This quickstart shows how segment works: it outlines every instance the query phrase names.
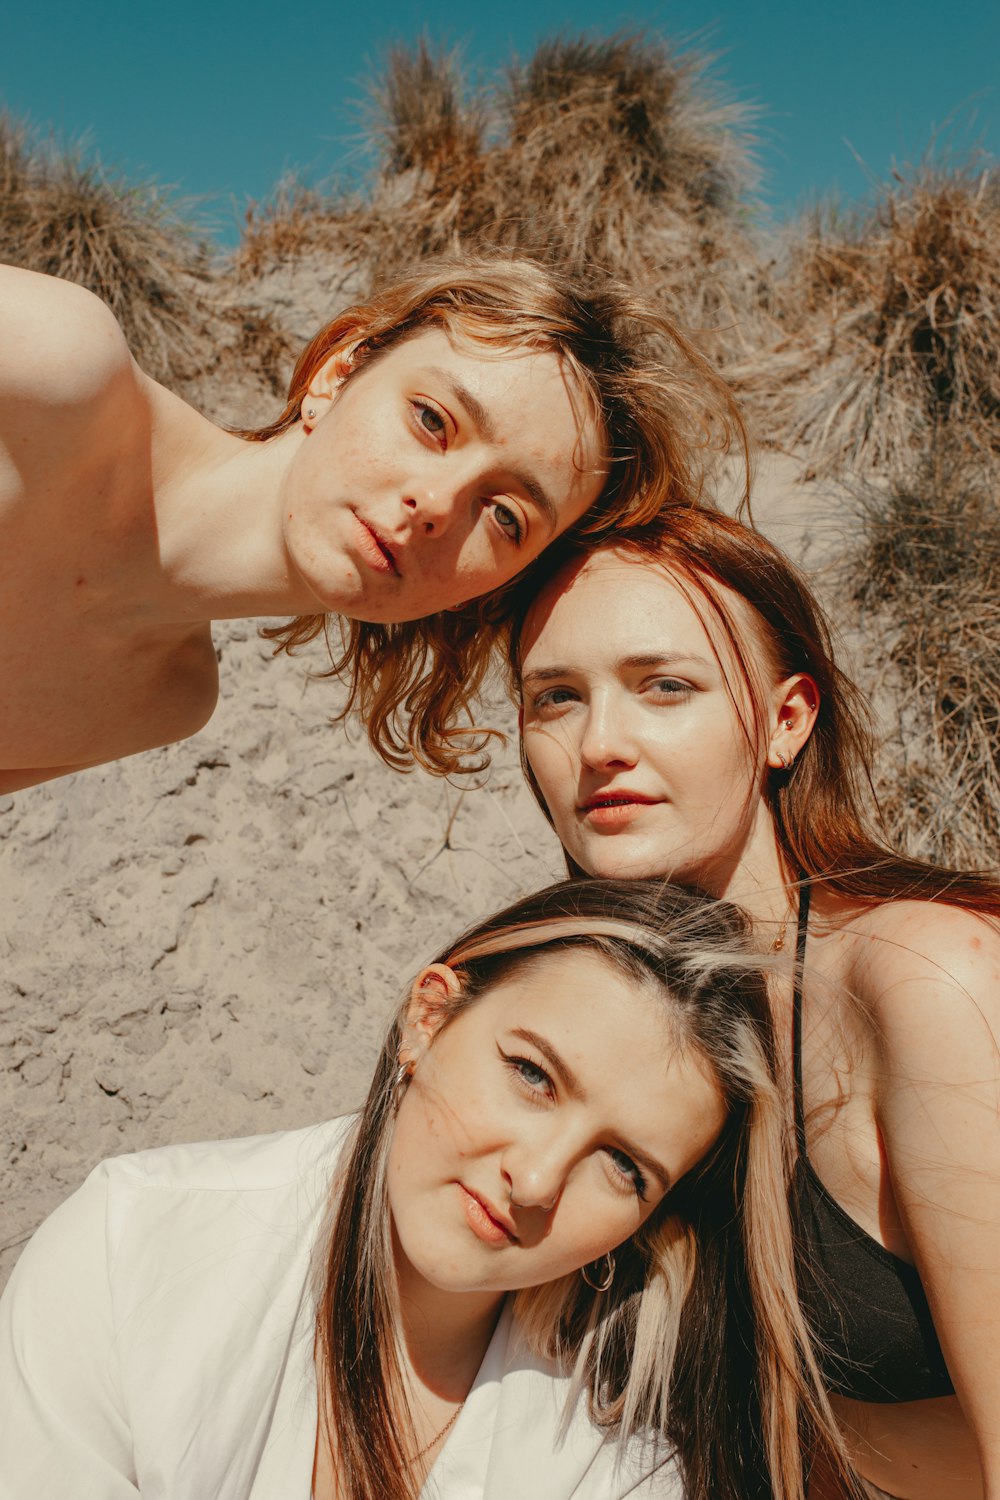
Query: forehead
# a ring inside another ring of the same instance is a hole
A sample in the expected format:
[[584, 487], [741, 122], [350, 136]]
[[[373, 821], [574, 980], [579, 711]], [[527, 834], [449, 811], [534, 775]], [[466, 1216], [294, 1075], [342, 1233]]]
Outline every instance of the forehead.
[[459, 324], [452, 332], [442, 327], [418, 328], [380, 354], [375, 364], [389, 362], [398, 371], [434, 370], [473, 382], [469, 388], [477, 395], [480, 389], [496, 401], [509, 401], [532, 405], [542, 399], [547, 408], [559, 408], [563, 415], [570, 416], [581, 434], [597, 441], [601, 453], [606, 445], [603, 419], [594, 394], [566, 356], [554, 346], [528, 346], [478, 338]]
[[665, 562], [609, 547], [567, 566], [543, 587], [528, 612], [522, 633], [521, 664], [522, 673], [558, 658], [569, 663], [587, 657], [606, 661], [653, 652], [697, 656], [717, 664], [726, 674], [741, 667], [726, 628], [732, 630], [747, 658], [763, 669], [766, 653], [749, 605], [731, 589], [712, 580], [695, 580]]

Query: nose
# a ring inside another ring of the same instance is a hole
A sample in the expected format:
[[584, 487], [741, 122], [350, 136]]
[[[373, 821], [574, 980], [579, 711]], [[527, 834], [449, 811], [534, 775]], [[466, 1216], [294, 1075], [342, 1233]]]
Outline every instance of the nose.
[[456, 511], [459, 499], [449, 486], [440, 482], [432, 484], [411, 485], [403, 500], [404, 508], [411, 513], [414, 525], [429, 536], [440, 537], [447, 529]]
[[570, 1165], [565, 1147], [556, 1138], [546, 1141], [537, 1137], [508, 1147], [501, 1167], [507, 1185], [511, 1207], [518, 1209], [537, 1209], [548, 1213], [555, 1207], [563, 1190]]
[[630, 725], [627, 707], [617, 699], [603, 693], [594, 693], [587, 708], [580, 745], [580, 756], [585, 765], [595, 770], [631, 769], [637, 764], [639, 757], [638, 745]]

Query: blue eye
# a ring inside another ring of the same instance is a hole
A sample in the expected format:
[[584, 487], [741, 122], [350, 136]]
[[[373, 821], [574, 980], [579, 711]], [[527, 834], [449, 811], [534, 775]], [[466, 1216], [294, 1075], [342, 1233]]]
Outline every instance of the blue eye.
[[640, 1169], [627, 1154], [615, 1148], [606, 1147], [605, 1150], [617, 1173], [631, 1184], [639, 1198], [644, 1200], [646, 1192], [646, 1181]]
[[569, 702], [576, 701], [577, 696], [573, 689], [566, 687], [554, 687], [538, 693], [534, 698], [531, 706], [533, 710], [537, 711], [542, 709], [558, 707]]
[[550, 1087], [550, 1081], [545, 1071], [526, 1058], [511, 1058], [511, 1063], [525, 1082], [535, 1089], [541, 1090]]
[[498, 1049], [503, 1062], [521, 1091], [536, 1099], [551, 1099], [555, 1092], [551, 1078], [542, 1067], [523, 1056], [509, 1055]]

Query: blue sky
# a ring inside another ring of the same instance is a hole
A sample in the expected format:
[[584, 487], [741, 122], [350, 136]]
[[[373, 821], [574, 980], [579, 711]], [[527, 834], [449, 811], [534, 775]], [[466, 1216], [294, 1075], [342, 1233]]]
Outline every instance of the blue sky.
[[970, 0], [948, 7], [922, 0], [833, 0], [828, 4], [718, 0], [714, 7], [690, 0], [616, 8], [589, 0], [536, 0], [489, 7], [393, 0], [345, 5], [339, 0], [297, 0], [287, 8], [252, 0], [175, 0], [159, 7], [118, 0], [47, 0], [47, 4], [7, 7], [0, 51], [0, 99], [8, 110], [65, 139], [85, 137], [104, 161], [132, 179], [149, 177], [202, 200], [201, 210], [222, 240], [233, 242], [247, 201], [266, 197], [284, 171], [299, 170], [315, 181], [358, 168], [362, 149], [364, 88], [386, 46], [427, 34], [432, 41], [462, 45], [469, 68], [488, 78], [514, 55], [528, 56], [539, 39], [560, 32], [649, 29], [721, 53], [715, 72], [734, 97], [758, 105], [762, 195], [780, 217], [821, 193], [858, 198], [894, 164], [919, 159], [937, 132], [959, 147], [978, 142], [1000, 154], [1000, 7], [995, 0]]

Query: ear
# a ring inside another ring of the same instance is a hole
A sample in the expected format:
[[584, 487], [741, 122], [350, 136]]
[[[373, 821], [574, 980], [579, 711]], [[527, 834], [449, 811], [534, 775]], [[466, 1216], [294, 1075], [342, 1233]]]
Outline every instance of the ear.
[[454, 970], [443, 964], [434, 964], [423, 970], [413, 982], [402, 1026], [402, 1041], [400, 1049], [400, 1061], [412, 1069], [429, 1048], [451, 1011], [453, 1002], [461, 992], [461, 984]]
[[806, 674], [796, 674], [777, 685], [772, 700], [773, 713], [767, 760], [767, 764], [774, 769], [790, 770], [796, 758], [812, 732], [819, 711], [820, 697], [815, 681]]
[[313, 373], [309, 383], [309, 393], [317, 397], [332, 400], [339, 391], [344, 382], [356, 367], [355, 356], [361, 340], [358, 338], [336, 350]]
[[310, 432], [330, 409], [345, 381], [355, 368], [355, 355], [360, 339], [335, 351], [311, 376], [307, 390], [300, 404], [301, 419], [304, 430]]

